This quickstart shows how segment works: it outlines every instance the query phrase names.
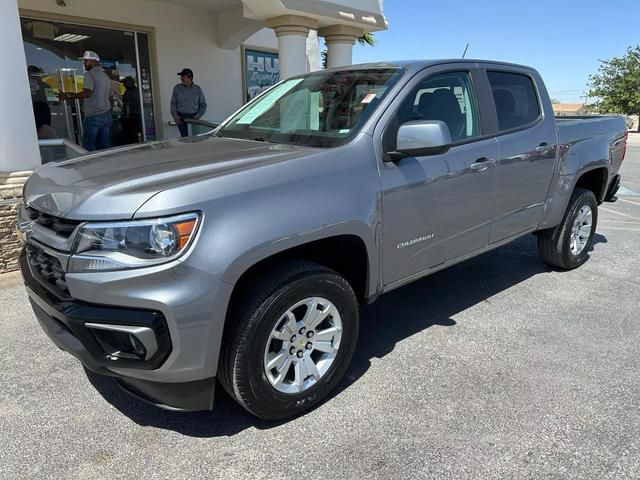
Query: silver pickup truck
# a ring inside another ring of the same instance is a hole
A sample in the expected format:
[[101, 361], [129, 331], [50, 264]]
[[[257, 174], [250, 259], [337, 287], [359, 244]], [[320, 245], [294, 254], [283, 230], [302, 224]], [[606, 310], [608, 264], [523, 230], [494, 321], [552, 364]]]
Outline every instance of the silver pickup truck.
[[282, 419], [299, 414], [324, 400], [347, 371], [358, 336], [358, 307], [393, 289], [531, 233], [536, 233], [542, 259], [556, 268], [573, 269], [587, 260], [596, 228], [599, 203], [614, 199], [627, 141], [623, 117], [555, 120], [547, 92], [539, 74], [531, 68], [499, 62], [447, 60], [369, 64], [321, 71], [284, 80], [238, 111], [210, 134], [114, 149], [39, 168], [26, 183], [18, 229], [25, 244], [20, 265], [34, 313], [51, 340], [93, 371], [114, 377], [125, 390], [160, 407], [187, 410], [212, 409], [216, 381], [249, 412], [266, 419]]

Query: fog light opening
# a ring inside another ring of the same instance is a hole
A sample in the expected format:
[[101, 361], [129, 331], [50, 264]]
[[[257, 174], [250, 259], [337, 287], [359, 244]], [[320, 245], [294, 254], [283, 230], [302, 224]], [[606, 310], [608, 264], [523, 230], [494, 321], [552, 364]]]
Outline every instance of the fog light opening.
[[131, 345], [133, 349], [133, 353], [144, 359], [146, 356], [147, 351], [143, 344], [133, 335], [129, 333], [129, 338]]
[[147, 360], [153, 356], [157, 350], [157, 342], [153, 330], [147, 327], [99, 324], [88, 323], [84, 325], [91, 330], [96, 340], [105, 353], [106, 358], [113, 361], [122, 360], [135, 360], [142, 361]]

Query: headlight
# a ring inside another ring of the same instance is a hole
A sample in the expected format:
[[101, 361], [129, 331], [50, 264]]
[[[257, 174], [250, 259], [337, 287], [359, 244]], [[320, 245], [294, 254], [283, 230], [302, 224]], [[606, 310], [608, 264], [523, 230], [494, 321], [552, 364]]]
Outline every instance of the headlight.
[[81, 229], [76, 240], [68, 268], [71, 272], [113, 271], [157, 265], [173, 260], [185, 252], [195, 234], [199, 221], [199, 215], [194, 213], [164, 218], [137, 220], [126, 222], [87, 223]]

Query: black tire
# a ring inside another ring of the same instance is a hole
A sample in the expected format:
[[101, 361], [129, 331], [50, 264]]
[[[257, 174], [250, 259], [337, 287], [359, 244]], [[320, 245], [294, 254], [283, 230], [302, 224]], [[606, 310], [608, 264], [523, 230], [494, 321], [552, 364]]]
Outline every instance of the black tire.
[[[259, 418], [271, 420], [282, 420], [296, 416], [310, 409], [325, 399], [345, 374], [351, 360], [357, 340], [359, 316], [357, 299], [350, 285], [342, 276], [331, 270], [315, 263], [304, 261], [291, 261], [266, 271], [247, 286], [232, 305], [226, 328], [218, 371], [218, 377], [225, 390], [244, 408]], [[305, 391], [296, 394], [283, 393], [275, 389], [267, 379], [264, 367], [264, 353], [270, 333], [285, 312], [298, 302], [312, 296], [320, 296], [332, 302], [338, 310], [342, 323], [342, 338], [334, 361], [324, 375]]]
[[[593, 240], [597, 225], [598, 214], [596, 197], [592, 191], [580, 188], [576, 188], [572, 195], [561, 223], [553, 228], [538, 232], [538, 249], [541, 256], [547, 264], [567, 270], [576, 268], [586, 262], [593, 245]], [[589, 206], [591, 210], [591, 230], [586, 245], [578, 255], [571, 252], [571, 240], [572, 228], [578, 214], [584, 206]]]

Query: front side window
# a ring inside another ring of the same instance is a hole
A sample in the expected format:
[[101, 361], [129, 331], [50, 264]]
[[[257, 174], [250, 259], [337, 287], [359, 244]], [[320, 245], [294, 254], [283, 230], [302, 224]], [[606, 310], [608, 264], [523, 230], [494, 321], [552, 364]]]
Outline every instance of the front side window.
[[489, 71], [487, 74], [492, 91], [495, 104], [499, 128], [501, 131], [514, 129], [530, 124], [539, 118], [540, 114], [540, 109], [537, 94], [532, 79], [528, 76], [520, 74], [505, 72]]
[[479, 118], [472, 86], [468, 72], [449, 72], [428, 77], [416, 88], [410, 93], [398, 112], [398, 125], [414, 120], [438, 120], [443, 122], [448, 126], [453, 143], [471, 139], [480, 135]]
[[396, 68], [379, 68], [381, 69], [351, 70], [332, 72], [318, 72], [299, 78], [293, 78], [282, 82], [263, 94], [228, 121], [217, 133], [220, 136], [322, 147], [331, 147], [344, 144], [358, 132], [360, 128], [373, 112], [387, 92], [397, 81], [404, 71]]

